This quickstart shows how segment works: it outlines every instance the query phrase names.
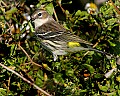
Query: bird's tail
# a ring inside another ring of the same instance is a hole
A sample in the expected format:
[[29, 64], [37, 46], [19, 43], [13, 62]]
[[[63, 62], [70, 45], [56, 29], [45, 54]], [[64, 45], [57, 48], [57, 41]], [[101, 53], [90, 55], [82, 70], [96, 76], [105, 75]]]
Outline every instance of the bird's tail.
[[76, 52], [84, 50], [89, 51], [94, 51], [105, 55], [110, 56], [112, 57], [113, 55], [109, 53], [98, 50], [93, 48], [89, 48], [79, 47], [75, 47], [73, 48], [69, 48], [65, 51], [70, 52]]

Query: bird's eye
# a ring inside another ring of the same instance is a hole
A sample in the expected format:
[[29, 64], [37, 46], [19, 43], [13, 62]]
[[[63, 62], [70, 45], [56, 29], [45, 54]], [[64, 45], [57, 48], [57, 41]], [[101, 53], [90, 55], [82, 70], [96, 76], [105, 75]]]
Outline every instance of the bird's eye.
[[43, 13], [38, 13], [38, 17], [39, 15], [41, 18], [42, 14]]

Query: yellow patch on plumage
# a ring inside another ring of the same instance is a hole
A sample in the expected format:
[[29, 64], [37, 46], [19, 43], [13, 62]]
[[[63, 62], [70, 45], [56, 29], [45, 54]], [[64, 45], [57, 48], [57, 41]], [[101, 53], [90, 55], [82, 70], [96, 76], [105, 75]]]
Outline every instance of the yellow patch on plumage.
[[81, 45], [77, 42], [68, 42], [68, 47], [77, 47]]

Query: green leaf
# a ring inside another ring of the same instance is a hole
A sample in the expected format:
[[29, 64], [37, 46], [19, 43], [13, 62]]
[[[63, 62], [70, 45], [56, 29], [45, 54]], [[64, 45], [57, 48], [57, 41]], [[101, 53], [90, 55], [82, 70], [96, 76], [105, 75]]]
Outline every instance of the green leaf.
[[54, 76], [53, 80], [57, 83], [62, 83], [63, 85], [64, 81], [62, 77], [63, 74], [59, 73], [55, 73]]
[[6, 18], [8, 20], [12, 18], [12, 14], [16, 12], [17, 12], [17, 8], [15, 7], [13, 7], [13, 8], [5, 12]]
[[68, 76], [73, 76], [74, 74], [74, 70], [72, 69], [67, 69], [66, 74]]
[[109, 19], [105, 22], [107, 22], [107, 25], [112, 25], [117, 22], [117, 18], [113, 18]]
[[105, 86], [99, 85], [100, 90], [105, 91], [103, 92], [107, 92], [109, 88], [107, 87], [109, 86]]
[[44, 85], [43, 84], [43, 80], [37, 77], [35, 83], [36, 81], [36, 83], [39, 87], [43, 87]]
[[90, 72], [91, 74], [95, 72], [95, 69], [93, 68], [94, 67], [88, 64], [83, 64], [83, 67], [87, 68]]
[[94, 74], [94, 78], [97, 79], [103, 78], [105, 76], [103, 74], [97, 73], [98, 74]]
[[4, 96], [8, 93], [5, 92], [8, 90], [1, 88], [0, 89], [0, 96]]
[[116, 77], [116, 79], [119, 83], [120, 81], [120, 76]]
[[54, 8], [53, 3], [49, 3], [45, 8], [47, 12], [48, 11], [49, 14], [52, 15], [54, 11]]
[[81, 15], [81, 10], [78, 10], [75, 14], [75, 16], [77, 16]]
[[115, 47], [117, 45], [109, 40], [107, 41], [109, 42], [111, 46]]

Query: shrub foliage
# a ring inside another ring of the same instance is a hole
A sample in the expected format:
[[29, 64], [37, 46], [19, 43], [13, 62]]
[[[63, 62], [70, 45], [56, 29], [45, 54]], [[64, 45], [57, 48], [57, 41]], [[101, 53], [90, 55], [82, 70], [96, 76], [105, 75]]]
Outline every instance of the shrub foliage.
[[[0, 96], [10, 95], [31, 96], [44, 96], [45, 93], [36, 88], [33, 84], [36, 84], [37, 86], [45, 91], [49, 94], [59, 96], [64, 96], [68, 95], [73, 96], [77, 95], [82, 96], [98, 95], [105, 96], [115, 96], [120, 94], [120, 75], [119, 66], [120, 44], [120, 26], [119, 28], [120, 21], [119, 0], [108, 2], [103, 5], [99, 10], [99, 12], [95, 15], [87, 13], [87, 11], [75, 10], [74, 9], [71, 13], [69, 9], [64, 9], [64, 3], [61, 3], [54, 0], [43, 0], [39, 1], [35, 0], [1, 0], [0, 3], [0, 63], [0, 79]], [[81, 38], [90, 42], [94, 44], [94, 48], [110, 54], [110, 56], [99, 53], [92, 51], [83, 51], [69, 54], [65, 56], [59, 56], [58, 60], [54, 62], [51, 54], [41, 47], [40, 43], [34, 35], [34, 26], [30, 21], [26, 19], [26, 15], [31, 15], [35, 9], [41, 7], [46, 10], [67, 29], [71, 31], [72, 33], [77, 35]], [[29, 7], [32, 3], [35, 7]], [[71, 4], [71, 1], [65, 4]], [[21, 76], [27, 79], [20, 78], [20, 76]], [[31, 81], [30, 85], [28, 81]], [[29, 29], [27, 28], [29, 24]], [[20, 75], [15, 75], [18, 73]]]

